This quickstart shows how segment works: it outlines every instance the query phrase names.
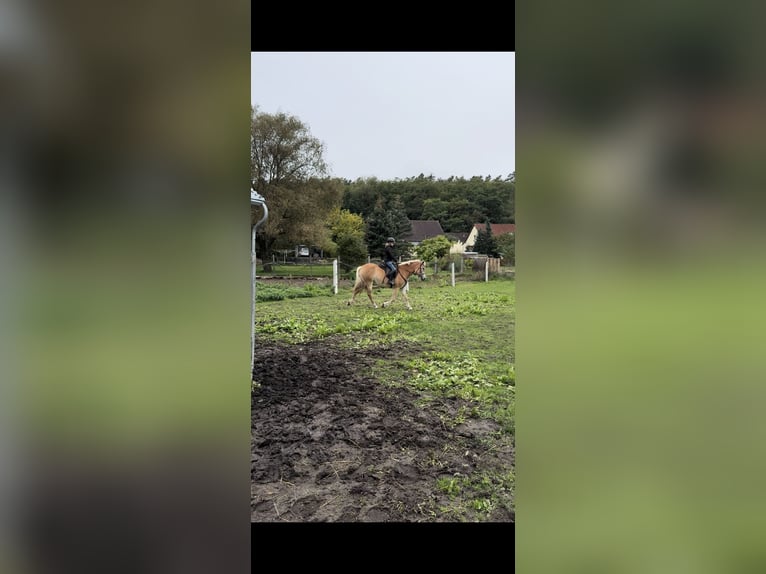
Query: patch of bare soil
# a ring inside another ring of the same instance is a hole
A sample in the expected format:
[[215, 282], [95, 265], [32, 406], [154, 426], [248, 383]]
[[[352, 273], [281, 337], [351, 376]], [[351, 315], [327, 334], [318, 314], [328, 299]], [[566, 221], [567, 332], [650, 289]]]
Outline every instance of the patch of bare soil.
[[[444, 399], [419, 407], [416, 393], [385, 385], [372, 379], [370, 368], [376, 358], [402, 356], [400, 344], [395, 351], [381, 348], [358, 351], [345, 349], [327, 340], [317, 343], [290, 346], [259, 342], [256, 347], [253, 391], [251, 402], [251, 522], [289, 521], [374, 522], [451, 521], [455, 520], [439, 508], [449, 504], [449, 496], [435, 486], [438, 478], [470, 475], [478, 470], [501, 471], [513, 467], [513, 446], [485, 440], [499, 429], [492, 421], [470, 419], [457, 426], [450, 424], [464, 401]], [[499, 506], [483, 519], [498, 522], [514, 521], [513, 511]]]

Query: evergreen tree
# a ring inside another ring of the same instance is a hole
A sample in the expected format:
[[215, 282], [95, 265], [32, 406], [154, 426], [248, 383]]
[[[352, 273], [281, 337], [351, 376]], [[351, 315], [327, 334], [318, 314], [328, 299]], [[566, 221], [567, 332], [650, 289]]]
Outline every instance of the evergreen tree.
[[515, 233], [506, 233], [495, 237], [497, 245], [499, 251], [506, 262], [506, 264], [515, 265]]
[[401, 239], [411, 232], [411, 225], [405, 211], [400, 197], [396, 196], [387, 203], [382, 196], [378, 196], [374, 209], [367, 220], [367, 228], [366, 241], [370, 254], [382, 254], [387, 237], [394, 237], [397, 243], [395, 251], [398, 255], [406, 252], [408, 244]]
[[382, 197], [378, 196], [375, 202], [375, 206], [373, 210], [366, 220], [367, 226], [365, 240], [370, 254], [374, 256], [380, 253], [388, 235], [389, 224], [387, 211], [384, 206]]
[[400, 196], [396, 195], [393, 200], [389, 205], [389, 211], [391, 219], [391, 235], [396, 239], [397, 243], [401, 243], [404, 237], [411, 233], [411, 224], [404, 205]]
[[485, 254], [491, 257], [498, 257], [498, 251], [495, 239], [493, 236], [490, 222], [487, 219], [485, 230], [480, 230], [478, 233], [474, 248], [475, 251], [481, 254]]

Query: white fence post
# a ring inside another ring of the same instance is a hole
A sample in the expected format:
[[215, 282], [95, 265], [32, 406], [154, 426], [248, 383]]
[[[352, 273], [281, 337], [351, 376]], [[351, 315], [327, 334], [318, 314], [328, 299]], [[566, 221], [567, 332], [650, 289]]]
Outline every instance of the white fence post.
[[338, 291], [338, 284], [339, 280], [338, 275], [338, 260], [337, 258], [333, 260], [333, 293], [337, 295]]
[[454, 287], [455, 287], [455, 265], [454, 261], [452, 262], [451, 263], [451, 286]]
[[251, 188], [251, 205], [260, 205], [263, 209], [263, 215], [260, 220], [251, 227], [251, 337], [250, 341], [251, 353], [251, 379], [254, 368], [254, 359], [255, 351], [254, 347], [255, 339], [255, 315], [256, 293], [256, 232], [258, 227], [268, 219], [269, 211], [264, 198]]
[[485, 282], [488, 282], [489, 272], [489, 259], [488, 257], [485, 263]]

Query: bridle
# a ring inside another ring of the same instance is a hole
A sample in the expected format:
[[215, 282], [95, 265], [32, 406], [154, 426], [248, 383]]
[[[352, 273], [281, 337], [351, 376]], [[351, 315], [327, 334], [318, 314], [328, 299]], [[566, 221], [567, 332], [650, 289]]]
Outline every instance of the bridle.
[[421, 263], [417, 272], [417, 276], [418, 275], [422, 281], [426, 279], [425, 270], [425, 262], [421, 260]]
[[[425, 262], [421, 260], [421, 263], [417, 271], [410, 273], [410, 275], [418, 275], [421, 280], [426, 280], [425, 269]], [[402, 287], [407, 284], [409, 280], [409, 276], [405, 277], [402, 273], [399, 267], [397, 265], [397, 271], [398, 275], [402, 277], [404, 281], [404, 285]]]

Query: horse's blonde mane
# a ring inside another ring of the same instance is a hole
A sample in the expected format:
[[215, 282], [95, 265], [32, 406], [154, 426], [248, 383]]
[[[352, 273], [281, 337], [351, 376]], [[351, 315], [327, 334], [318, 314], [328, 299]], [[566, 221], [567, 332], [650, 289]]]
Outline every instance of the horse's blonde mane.
[[421, 262], [421, 260], [417, 259], [413, 259], [411, 260], [405, 261], [399, 264], [400, 265], [405, 265], [418, 262]]

